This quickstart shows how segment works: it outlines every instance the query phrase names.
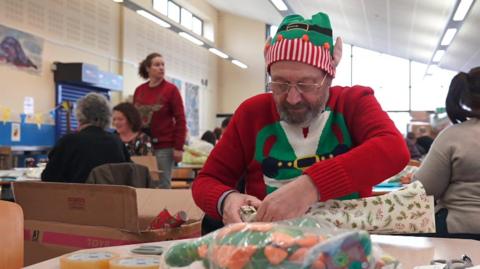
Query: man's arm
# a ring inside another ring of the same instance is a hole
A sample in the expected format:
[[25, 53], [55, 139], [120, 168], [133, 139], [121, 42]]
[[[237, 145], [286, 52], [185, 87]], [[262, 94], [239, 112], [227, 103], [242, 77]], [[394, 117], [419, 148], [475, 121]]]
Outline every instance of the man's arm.
[[218, 211], [219, 199], [227, 192], [235, 189], [236, 184], [245, 171], [248, 163], [245, 159], [239, 131], [237, 125], [236, 116], [234, 115], [227, 129], [210, 154], [204, 166], [193, 183], [192, 188], [192, 195], [197, 205], [210, 216], [216, 219], [223, 219]]
[[347, 152], [334, 158], [317, 163], [305, 171], [312, 179], [319, 192], [321, 201], [340, 197], [363, 190], [368, 189], [402, 170], [409, 161], [409, 153], [402, 135], [398, 131], [393, 122], [382, 109], [370, 88], [357, 86], [344, 92], [339, 96], [336, 105], [344, 107], [344, 115], [348, 129], [352, 137], [354, 148]]

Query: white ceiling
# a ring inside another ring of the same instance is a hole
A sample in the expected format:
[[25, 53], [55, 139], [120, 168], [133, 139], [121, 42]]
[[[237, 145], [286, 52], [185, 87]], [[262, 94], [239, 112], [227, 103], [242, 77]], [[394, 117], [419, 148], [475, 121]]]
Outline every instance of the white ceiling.
[[[341, 36], [345, 42], [353, 45], [424, 63], [429, 62], [439, 41], [457, 0], [315, 0], [285, 0], [294, 12], [309, 17], [320, 10], [330, 15], [334, 36]], [[480, 65], [480, 35], [477, 27], [480, 25], [480, 5], [475, 1], [469, 14], [440, 63], [440, 67], [458, 71], [467, 71], [472, 67]], [[224, 0], [207, 0], [211, 5], [220, 10], [272, 24], [278, 25], [281, 21], [282, 17], [268, 0], [244, 0], [240, 1]]]

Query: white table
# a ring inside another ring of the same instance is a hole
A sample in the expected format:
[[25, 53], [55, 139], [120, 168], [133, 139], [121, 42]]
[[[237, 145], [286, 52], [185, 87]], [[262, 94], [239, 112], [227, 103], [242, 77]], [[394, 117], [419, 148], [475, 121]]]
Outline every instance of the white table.
[[[465, 253], [473, 260], [474, 264], [480, 264], [480, 241], [460, 239], [446, 239], [421, 237], [399, 236], [372, 235], [372, 241], [377, 244], [385, 251], [389, 254], [397, 258], [402, 264], [404, 269], [411, 269], [418, 265], [428, 265], [432, 259], [449, 259], [453, 258], [458, 259]], [[116, 252], [123, 256], [131, 256], [130, 250], [141, 245], [160, 245], [167, 248], [172, 244], [180, 241], [166, 241], [160, 242], [130, 245], [102, 248], [100, 249]], [[25, 267], [31, 269], [59, 269], [59, 261], [57, 257], [31, 266]], [[203, 268], [201, 263], [196, 263], [186, 268], [196, 269]]]

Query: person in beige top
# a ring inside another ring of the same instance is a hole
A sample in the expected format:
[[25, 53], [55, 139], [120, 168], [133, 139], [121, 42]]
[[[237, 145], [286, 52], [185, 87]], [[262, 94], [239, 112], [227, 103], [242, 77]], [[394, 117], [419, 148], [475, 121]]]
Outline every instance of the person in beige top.
[[453, 125], [441, 132], [434, 141], [426, 157], [418, 171], [414, 174], [414, 179], [419, 180], [424, 186], [428, 195], [433, 195], [437, 203], [437, 212], [436, 216], [437, 228], [437, 235], [450, 237], [456, 234], [469, 234], [463, 236], [469, 238], [480, 238], [480, 140], [480, 67], [476, 67], [465, 73], [461, 72], [452, 79], [446, 101], [446, 111]]

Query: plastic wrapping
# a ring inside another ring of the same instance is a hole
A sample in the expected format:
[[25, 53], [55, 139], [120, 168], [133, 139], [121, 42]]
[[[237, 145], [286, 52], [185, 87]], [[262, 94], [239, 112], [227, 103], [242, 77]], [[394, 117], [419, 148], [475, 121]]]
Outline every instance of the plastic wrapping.
[[370, 269], [383, 268], [397, 268], [398, 262], [392, 258], [374, 250], [368, 233], [360, 230], [343, 230], [335, 228], [332, 224], [310, 217], [304, 217], [293, 220], [275, 223], [239, 223], [230, 225], [193, 241], [183, 242], [172, 246], [165, 254], [164, 259], [165, 267], [174, 268], [187, 266], [197, 261], [201, 261], [206, 269], [253, 269], [276, 268], [320, 268]]

